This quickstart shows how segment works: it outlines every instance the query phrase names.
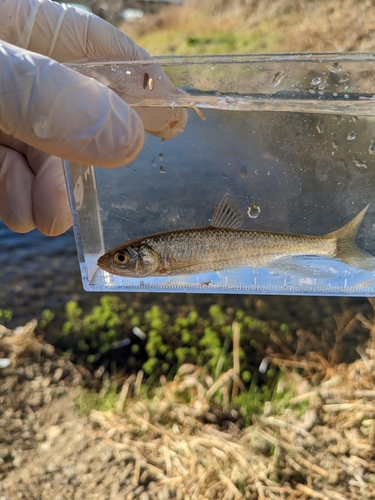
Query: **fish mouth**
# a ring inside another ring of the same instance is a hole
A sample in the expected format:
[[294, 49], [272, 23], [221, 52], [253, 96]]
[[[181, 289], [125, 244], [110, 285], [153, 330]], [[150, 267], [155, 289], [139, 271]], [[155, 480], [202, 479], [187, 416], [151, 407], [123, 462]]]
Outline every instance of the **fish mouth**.
[[106, 264], [106, 260], [104, 255], [102, 255], [97, 261], [98, 268], [99, 267], [103, 269], [106, 269], [107, 268]]

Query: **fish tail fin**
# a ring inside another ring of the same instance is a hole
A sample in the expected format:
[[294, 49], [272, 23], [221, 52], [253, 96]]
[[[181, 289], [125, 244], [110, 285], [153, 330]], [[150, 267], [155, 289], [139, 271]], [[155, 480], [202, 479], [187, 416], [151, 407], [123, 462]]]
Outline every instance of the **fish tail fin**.
[[326, 235], [327, 238], [333, 238], [336, 240], [337, 248], [335, 257], [347, 264], [354, 267], [369, 271], [375, 271], [375, 258], [367, 252], [360, 249], [355, 245], [354, 241], [356, 234], [369, 206], [368, 205], [349, 222], [341, 228]]

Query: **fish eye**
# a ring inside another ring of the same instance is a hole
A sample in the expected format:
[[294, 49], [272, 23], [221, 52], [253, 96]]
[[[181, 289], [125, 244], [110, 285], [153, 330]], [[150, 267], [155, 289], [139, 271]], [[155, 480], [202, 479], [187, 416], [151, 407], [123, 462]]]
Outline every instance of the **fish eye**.
[[114, 259], [117, 264], [122, 265], [126, 264], [129, 260], [130, 258], [128, 252], [122, 250], [118, 250], [114, 255]]

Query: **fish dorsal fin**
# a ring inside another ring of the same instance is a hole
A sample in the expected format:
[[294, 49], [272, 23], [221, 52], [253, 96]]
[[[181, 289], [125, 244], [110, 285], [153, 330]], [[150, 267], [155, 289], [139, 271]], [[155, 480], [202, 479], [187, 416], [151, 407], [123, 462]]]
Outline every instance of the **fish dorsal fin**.
[[243, 220], [238, 207], [237, 203], [231, 198], [229, 194], [225, 194], [221, 201], [217, 207], [214, 214], [211, 222], [209, 227], [220, 228], [241, 229], [243, 226]]

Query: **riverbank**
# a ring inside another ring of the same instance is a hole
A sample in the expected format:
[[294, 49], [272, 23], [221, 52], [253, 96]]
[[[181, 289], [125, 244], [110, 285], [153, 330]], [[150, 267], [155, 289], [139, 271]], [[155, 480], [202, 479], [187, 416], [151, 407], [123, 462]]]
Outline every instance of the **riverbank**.
[[35, 321], [17, 330], [0, 329], [0, 357], [9, 361], [9, 366], [3, 361], [0, 373], [0, 499], [7, 500], [16, 498], [35, 499], [145, 500], [178, 499], [317, 499], [323, 500], [368, 499], [375, 497], [374, 411], [374, 351], [367, 349], [355, 363], [332, 366], [324, 359], [307, 362], [303, 359], [280, 357], [284, 372], [275, 388], [274, 396], [262, 407], [255, 408], [248, 424], [236, 406], [230, 404], [234, 391], [241, 392], [241, 384], [234, 378], [233, 367], [213, 384], [201, 367], [183, 364], [172, 381], [161, 378], [151, 397], [144, 389], [141, 373], [124, 377], [119, 392], [108, 379], [99, 393], [91, 393], [88, 388], [93, 378], [86, 370], [57, 355], [52, 347], [34, 336]]
[[169, 6], [156, 15], [148, 15], [134, 22], [124, 22], [119, 27], [140, 45], [146, 48], [152, 56], [172, 54], [181, 55], [260, 52], [264, 53], [289, 52], [373, 51], [375, 47], [374, 31], [375, 14], [370, 0], [274, 0], [270, 2], [254, 0], [247, 1], [237, 0], [217, 0], [203, 3], [198, 0], [186, 0], [184, 5]]

